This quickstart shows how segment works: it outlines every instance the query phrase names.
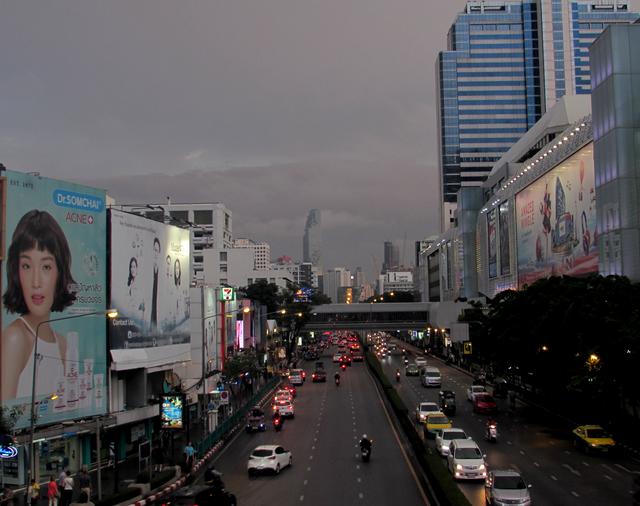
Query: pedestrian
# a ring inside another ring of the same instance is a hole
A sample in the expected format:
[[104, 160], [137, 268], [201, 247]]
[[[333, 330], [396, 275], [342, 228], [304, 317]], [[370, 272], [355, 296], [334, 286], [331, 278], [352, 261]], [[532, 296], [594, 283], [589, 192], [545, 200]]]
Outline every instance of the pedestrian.
[[71, 471], [67, 469], [65, 473], [66, 475], [64, 479], [62, 491], [61, 496], [61, 506], [69, 506], [72, 502], [73, 498], [74, 480], [71, 475]]
[[77, 477], [78, 483], [79, 488], [81, 492], [85, 492], [90, 499], [91, 495], [91, 478], [87, 470], [86, 466], [82, 466], [82, 467]]
[[194, 461], [195, 450], [194, 449], [190, 440], [185, 447], [184, 452], [185, 456], [186, 472], [190, 472]]
[[59, 488], [57, 484], [53, 475], [51, 475], [47, 490], [48, 506], [58, 506], [58, 500], [60, 496]]
[[40, 496], [40, 486], [38, 482], [34, 479], [32, 479], [27, 491], [27, 493], [29, 500], [30, 506], [37, 506]]

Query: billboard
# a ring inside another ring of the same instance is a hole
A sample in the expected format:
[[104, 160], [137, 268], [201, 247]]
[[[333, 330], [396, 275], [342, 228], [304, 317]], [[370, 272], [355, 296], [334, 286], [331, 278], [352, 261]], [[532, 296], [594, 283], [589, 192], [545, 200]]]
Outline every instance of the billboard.
[[15, 428], [29, 427], [35, 355], [36, 369], [35, 394], [37, 425], [106, 413], [106, 323], [104, 313], [107, 307], [106, 292], [106, 224], [105, 191], [25, 173], [6, 171], [5, 243], [2, 294], [1, 396], [4, 407], [17, 407], [22, 413]]
[[594, 180], [593, 143], [584, 147], [516, 195], [516, 224], [518, 284], [520, 288], [544, 277], [564, 275], [577, 276], [598, 272], [598, 257], [596, 241], [596, 206]]
[[495, 278], [497, 275], [497, 241], [496, 218], [496, 210], [495, 208], [487, 213], [487, 232], [488, 258], [489, 278]]
[[138, 348], [147, 348], [190, 343], [189, 321], [190, 235], [189, 230], [154, 221], [141, 216], [112, 209], [110, 213], [111, 236], [111, 305], [118, 310], [118, 317], [109, 324], [110, 349], [115, 350]]
[[166, 395], [161, 397], [161, 410], [160, 414], [161, 422], [161, 429], [183, 429], [184, 395]]
[[500, 260], [500, 275], [507, 275], [511, 273], [510, 262], [510, 249], [509, 226], [509, 203], [506, 201], [499, 205], [499, 238]]

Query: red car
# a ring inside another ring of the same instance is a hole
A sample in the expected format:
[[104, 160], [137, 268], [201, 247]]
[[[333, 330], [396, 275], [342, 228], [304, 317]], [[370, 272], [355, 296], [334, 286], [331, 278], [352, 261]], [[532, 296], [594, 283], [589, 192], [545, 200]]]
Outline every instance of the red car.
[[473, 404], [473, 411], [476, 413], [493, 413], [497, 411], [497, 404], [494, 398], [490, 394], [486, 393], [479, 393], [474, 395]]
[[352, 360], [351, 356], [345, 354], [344, 356], [343, 354], [340, 360], [340, 363], [343, 364], [350, 366], [352, 365]]
[[290, 391], [289, 392], [293, 395], [291, 396], [295, 397], [297, 392], [295, 386], [294, 386], [290, 384], [284, 384], [280, 387], [284, 390]]

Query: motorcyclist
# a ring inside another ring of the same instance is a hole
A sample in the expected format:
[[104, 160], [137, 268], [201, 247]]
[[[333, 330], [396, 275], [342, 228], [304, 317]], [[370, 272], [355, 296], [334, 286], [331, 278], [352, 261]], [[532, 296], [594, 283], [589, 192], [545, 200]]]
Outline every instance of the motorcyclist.
[[497, 433], [497, 421], [491, 417], [490, 417], [486, 420], [485, 427], [487, 440], [491, 438], [490, 430], [492, 426], [496, 431], [496, 435]]
[[220, 488], [224, 488], [224, 484], [221, 478], [223, 474], [216, 470], [212, 464], [210, 467], [205, 470], [204, 479], [206, 485], [213, 486]]
[[401, 377], [400, 369], [397, 369], [396, 372], [396, 381], [399, 382]]
[[334, 375], [334, 380], [337, 386], [340, 382], [340, 375], [337, 371]]
[[274, 425], [275, 426], [279, 424], [282, 429], [282, 427], [284, 422], [284, 418], [280, 414], [279, 410], [276, 409], [273, 414], [272, 420]]
[[366, 434], [363, 434], [361, 439], [359, 443], [361, 451], [365, 451], [365, 450], [369, 451], [370, 454], [372, 446], [372, 441], [368, 438]]

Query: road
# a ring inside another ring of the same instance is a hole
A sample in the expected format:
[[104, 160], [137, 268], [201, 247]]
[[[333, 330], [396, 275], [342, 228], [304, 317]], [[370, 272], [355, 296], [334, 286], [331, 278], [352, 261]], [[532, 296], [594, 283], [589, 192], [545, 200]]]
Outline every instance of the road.
[[[640, 473], [640, 460], [623, 455], [609, 456], [585, 455], [574, 448], [567, 429], [559, 419], [543, 411], [519, 404], [514, 414], [510, 413], [505, 401], [498, 400], [500, 413], [495, 417], [498, 421], [499, 439], [497, 445], [484, 440], [484, 427], [486, 416], [474, 414], [471, 403], [466, 400], [466, 389], [471, 383], [471, 378], [465, 373], [433, 357], [428, 357], [428, 363], [439, 368], [443, 377], [442, 388], [456, 391], [458, 413], [453, 417], [454, 427], [460, 427], [476, 441], [487, 457], [489, 469], [510, 468], [519, 471], [532, 486], [531, 491], [532, 503], [558, 506], [569, 505], [626, 505], [631, 503], [632, 480], [636, 473]], [[401, 355], [393, 355], [382, 360], [385, 373], [394, 381], [396, 368], [400, 368], [403, 374], [396, 388], [410, 410], [414, 410], [420, 401], [438, 401], [439, 388], [426, 388], [422, 386], [418, 377], [405, 377]], [[460, 488], [473, 505], [484, 505], [483, 482], [473, 483], [460, 483]], [[435, 448], [434, 442], [427, 443]]]
[[[266, 432], [250, 434], [242, 433], [220, 453], [214, 462], [216, 469], [222, 472], [226, 487], [237, 496], [239, 505], [313, 505], [324, 506], [328, 504], [347, 505], [387, 506], [392, 503], [407, 506], [427, 504], [405, 457], [379, 397], [374, 382], [364, 363], [356, 363], [343, 373], [340, 387], [336, 387], [332, 379], [337, 367], [331, 362], [331, 355], [322, 356], [329, 377], [326, 383], [312, 383], [310, 379], [312, 365], [304, 366], [309, 377], [303, 387], [299, 387], [295, 403], [295, 419], [286, 421], [282, 432], [276, 433], [269, 427]], [[249, 478], [246, 469], [247, 458], [253, 448], [261, 444], [281, 444], [293, 453], [293, 465], [276, 476], [268, 475]], [[371, 461], [366, 464], [361, 463], [358, 442], [364, 432], [374, 441]]]

